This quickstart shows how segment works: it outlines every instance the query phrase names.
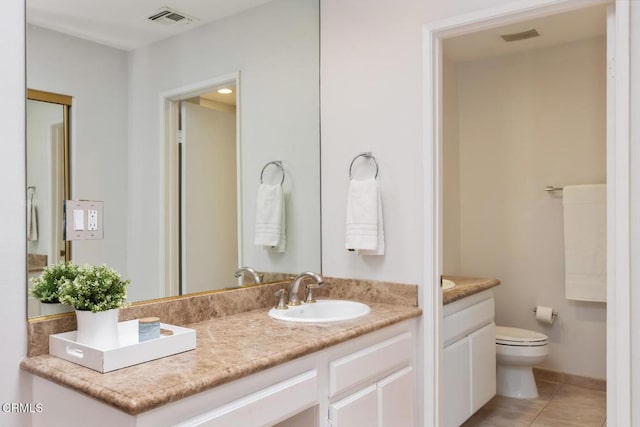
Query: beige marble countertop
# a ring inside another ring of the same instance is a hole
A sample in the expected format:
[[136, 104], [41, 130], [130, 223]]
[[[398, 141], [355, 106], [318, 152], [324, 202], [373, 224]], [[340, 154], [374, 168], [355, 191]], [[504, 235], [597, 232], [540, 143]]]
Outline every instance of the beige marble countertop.
[[407, 319], [420, 316], [422, 312], [420, 307], [369, 302], [371, 313], [361, 318], [342, 322], [318, 324], [299, 324], [274, 320], [269, 317], [266, 309], [257, 310], [215, 318], [187, 325], [196, 330], [197, 348], [191, 351], [103, 374], [50, 355], [42, 355], [28, 358], [22, 362], [21, 368], [36, 375], [86, 394], [132, 415], [140, 413], [266, 369]]
[[443, 276], [443, 278], [452, 281], [457, 285], [453, 288], [443, 291], [443, 304], [445, 305], [461, 299], [494, 287], [500, 285], [500, 281], [496, 279], [482, 278], [474, 278], [455, 276]]

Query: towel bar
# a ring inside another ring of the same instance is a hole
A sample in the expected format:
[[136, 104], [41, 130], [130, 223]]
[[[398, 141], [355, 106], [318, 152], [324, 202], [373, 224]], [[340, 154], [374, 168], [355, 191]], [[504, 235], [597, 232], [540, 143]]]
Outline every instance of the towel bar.
[[563, 187], [547, 186], [545, 187], [545, 191], [550, 192], [558, 191], [562, 191], [563, 189]]
[[371, 159], [374, 163], [376, 167], [376, 170], [374, 178], [377, 179], [378, 174], [379, 170], [379, 167], [375, 157], [373, 156], [371, 152], [363, 152], [355, 156], [351, 162], [349, 169], [349, 178], [352, 179], [352, 170], [354, 162], [360, 157], [363, 157]]

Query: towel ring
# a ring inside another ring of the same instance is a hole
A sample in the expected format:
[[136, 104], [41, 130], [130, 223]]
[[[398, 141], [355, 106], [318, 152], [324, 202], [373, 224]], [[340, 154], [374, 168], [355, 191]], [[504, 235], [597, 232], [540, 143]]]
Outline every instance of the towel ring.
[[284, 169], [282, 165], [282, 161], [278, 160], [274, 161], [271, 161], [265, 164], [263, 168], [262, 169], [260, 176], [260, 184], [264, 183], [263, 180], [263, 175], [265, 170], [268, 166], [273, 165], [277, 166], [280, 170], [282, 174], [282, 178], [280, 184], [281, 185], [283, 185], [285, 178], [285, 174]]
[[352, 179], [352, 170], [354, 163], [359, 157], [363, 157], [371, 159], [374, 163], [376, 167], [376, 171], [373, 179], [377, 179], [378, 174], [379, 170], [379, 166], [375, 158], [372, 154], [371, 152], [363, 152], [355, 156], [351, 162], [349, 169], [349, 178]]

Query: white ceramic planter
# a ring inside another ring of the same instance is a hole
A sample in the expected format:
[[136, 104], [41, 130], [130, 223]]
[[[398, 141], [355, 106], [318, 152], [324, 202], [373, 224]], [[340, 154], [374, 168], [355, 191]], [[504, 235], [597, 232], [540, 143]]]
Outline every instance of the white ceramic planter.
[[70, 312], [72, 309], [70, 306], [59, 303], [47, 303], [39, 302], [40, 311], [40, 315], [43, 316], [57, 314]]
[[101, 350], [106, 350], [119, 347], [118, 320], [119, 308], [95, 313], [90, 311], [76, 310], [77, 326], [76, 342]]

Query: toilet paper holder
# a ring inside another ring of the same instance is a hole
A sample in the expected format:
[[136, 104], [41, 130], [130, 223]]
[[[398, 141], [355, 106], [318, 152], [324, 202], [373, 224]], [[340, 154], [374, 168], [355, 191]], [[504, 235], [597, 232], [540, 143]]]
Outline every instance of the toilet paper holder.
[[[552, 311], [552, 318], [555, 320], [558, 316], [558, 312], [556, 311]], [[537, 313], [537, 307], [534, 307], [532, 311], [535, 313]]]

